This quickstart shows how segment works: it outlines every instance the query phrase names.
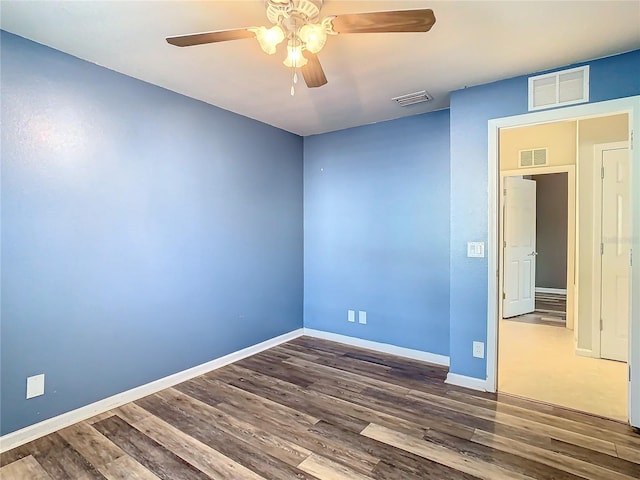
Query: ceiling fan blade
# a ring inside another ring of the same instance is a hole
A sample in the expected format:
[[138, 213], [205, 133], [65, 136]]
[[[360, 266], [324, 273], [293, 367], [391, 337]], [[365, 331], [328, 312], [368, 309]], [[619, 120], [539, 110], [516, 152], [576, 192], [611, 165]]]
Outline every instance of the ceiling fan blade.
[[425, 32], [429, 31], [435, 22], [435, 17], [432, 9], [420, 9], [414, 10], [381, 12], [339, 15], [332, 20], [333, 29], [338, 33], [375, 33], [398, 32]]
[[320, 87], [326, 84], [327, 80], [322, 67], [316, 54], [305, 51], [303, 54], [308, 61], [305, 66], [301, 67], [301, 71], [307, 87], [312, 88]]
[[234, 30], [217, 31], [183, 35], [168, 37], [165, 40], [170, 44], [181, 47], [235, 40], [255, 37], [255, 33], [250, 31], [247, 29], [232, 29]]

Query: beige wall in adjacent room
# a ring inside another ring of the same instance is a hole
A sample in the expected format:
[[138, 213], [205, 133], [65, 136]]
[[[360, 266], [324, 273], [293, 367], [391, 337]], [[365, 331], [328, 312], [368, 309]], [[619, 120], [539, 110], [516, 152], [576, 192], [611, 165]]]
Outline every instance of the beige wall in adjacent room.
[[596, 163], [594, 147], [599, 144], [624, 141], [628, 140], [629, 127], [627, 113], [578, 121], [578, 192], [578, 287], [579, 291], [578, 302], [578, 348], [592, 350], [592, 331], [593, 321], [592, 302], [593, 280], [593, 259], [598, 245], [594, 245], [593, 234], [594, 225], [593, 214], [594, 162]]
[[576, 135], [577, 121], [566, 121], [508, 129], [500, 129], [500, 147], [499, 156], [500, 170], [515, 170], [519, 168], [518, 162], [520, 150], [543, 148], [548, 148], [548, 166], [576, 165]]

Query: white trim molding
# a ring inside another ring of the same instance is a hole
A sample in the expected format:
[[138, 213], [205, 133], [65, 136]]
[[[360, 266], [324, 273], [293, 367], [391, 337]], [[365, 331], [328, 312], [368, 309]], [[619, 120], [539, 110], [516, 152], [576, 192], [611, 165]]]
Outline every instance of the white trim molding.
[[68, 412], [59, 415], [10, 433], [0, 437], [0, 453], [4, 452], [99, 414], [103, 413], [193, 378], [256, 354], [304, 335], [301, 328], [234, 352], [205, 363], [151, 382]]
[[487, 384], [486, 380], [476, 378], [453, 373], [449, 372], [446, 378], [445, 383], [458, 386], [480, 391], [487, 391]]
[[583, 348], [580, 348], [576, 347], [575, 349], [575, 353], [577, 356], [588, 357], [592, 357], [594, 356], [592, 350]]
[[567, 295], [567, 289], [548, 288], [544, 287], [535, 287], [535, 293], [549, 294], [566, 295]]
[[344, 344], [407, 358], [426, 362], [448, 367], [450, 365], [448, 356], [387, 344], [329, 332], [306, 328], [304, 328], [304, 335], [311, 337], [328, 340]]

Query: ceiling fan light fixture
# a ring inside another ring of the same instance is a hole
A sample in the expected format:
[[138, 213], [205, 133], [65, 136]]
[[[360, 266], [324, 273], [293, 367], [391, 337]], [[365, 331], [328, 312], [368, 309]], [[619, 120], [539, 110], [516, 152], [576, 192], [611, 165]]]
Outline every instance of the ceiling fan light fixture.
[[305, 44], [306, 49], [312, 53], [317, 54], [325, 45], [327, 39], [327, 35], [324, 25], [320, 24], [309, 23], [302, 26], [299, 31], [298, 36]]
[[284, 65], [290, 68], [300, 68], [306, 65], [308, 61], [302, 53], [302, 46], [299, 44], [294, 44], [291, 40], [287, 46], [287, 50], [288, 54], [286, 59], [283, 61]]
[[255, 33], [258, 42], [262, 50], [267, 54], [272, 55], [276, 53], [276, 47], [286, 38], [283, 30], [280, 26], [276, 25], [270, 28], [267, 28], [263, 26], [259, 27], [253, 27], [249, 30]]
[[[327, 40], [327, 36], [348, 33], [389, 33], [428, 32], [436, 21], [432, 9], [399, 10], [367, 13], [354, 13], [339, 15], [330, 15], [320, 19], [320, 12], [325, 0], [264, 0], [267, 18], [273, 26], [269, 28], [264, 26], [245, 28], [239, 28], [166, 37], [167, 43], [180, 47], [217, 43], [248, 38], [256, 38], [262, 50], [269, 55], [275, 54], [280, 43], [287, 39], [287, 56], [283, 63], [291, 69], [292, 86], [291, 91], [292, 96], [300, 72], [308, 88], [316, 88], [327, 84], [327, 79], [317, 55], [323, 48]], [[417, 95], [411, 94], [394, 98], [399, 105], [404, 106], [431, 100], [430, 96], [425, 92], [417, 92]]]

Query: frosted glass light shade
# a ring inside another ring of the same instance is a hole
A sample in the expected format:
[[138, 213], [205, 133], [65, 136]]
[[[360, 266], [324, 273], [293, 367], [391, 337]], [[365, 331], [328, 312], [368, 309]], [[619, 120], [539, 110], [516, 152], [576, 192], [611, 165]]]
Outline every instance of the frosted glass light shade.
[[285, 36], [284, 32], [280, 26], [276, 25], [268, 29], [264, 26], [251, 28], [250, 30], [254, 32], [262, 50], [269, 55], [275, 54], [277, 45], [281, 43], [284, 40]]
[[283, 62], [285, 66], [292, 68], [298, 68], [302, 67], [308, 63], [308, 60], [303, 56], [302, 51], [302, 47], [299, 45], [292, 45], [290, 41], [287, 47], [288, 54], [286, 59]]
[[327, 35], [322, 24], [306, 24], [299, 30], [299, 37], [305, 44], [307, 50], [312, 53], [317, 54], [324, 46], [327, 39]]

